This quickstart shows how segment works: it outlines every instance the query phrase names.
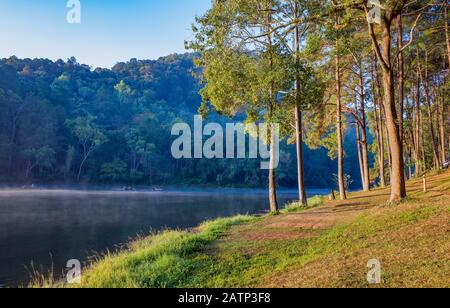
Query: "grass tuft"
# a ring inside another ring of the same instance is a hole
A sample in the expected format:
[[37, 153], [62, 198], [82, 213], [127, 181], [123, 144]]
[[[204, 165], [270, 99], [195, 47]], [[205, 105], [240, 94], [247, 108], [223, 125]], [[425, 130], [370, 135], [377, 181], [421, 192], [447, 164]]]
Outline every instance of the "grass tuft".
[[315, 196], [309, 199], [308, 200], [307, 205], [304, 205], [298, 202], [294, 202], [287, 205], [284, 209], [279, 212], [283, 214], [298, 212], [322, 206], [325, 202], [325, 198], [322, 196]]

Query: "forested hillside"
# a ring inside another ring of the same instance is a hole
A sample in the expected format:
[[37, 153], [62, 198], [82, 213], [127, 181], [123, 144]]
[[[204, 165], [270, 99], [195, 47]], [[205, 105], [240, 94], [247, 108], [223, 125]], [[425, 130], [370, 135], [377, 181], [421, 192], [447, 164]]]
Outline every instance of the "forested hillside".
[[[34, 184], [78, 183], [146, 185], [199, 185], [265, 187], [267, 182], [267, 174], [259, 169], [259, 162], [254, 160], [174, 160], [170, 153], [171, 143], [174, 138], [170, 135], [172, 125], [179, 120], [191, 122], [201, 103], [199, 82], [193, 75], [193, 54], [167, 56], [156, 61], [141, 61], [133, 59], [126, 63], [119, 63], [111, 69], [93, 69], [72, 59], [53, 62], [46, 59], [20, 59], [13, 57], [0, 60], [0, 179], [3, 184]], [[308, 187], [334, 187], [335, 163], [329, 159], [326, 150], [308, 150], [305, 145], [306, 183]], [[281, 186], [294, 187], [296, 183], [295, 147], [283, 141], [278, 180]], [[359, 169], [356, 163], [357, 155], [354, 129], [348, 129], [346, 146], [347, 173], [351, 175], [354, 187], [360, 186]], [[221, 116], [220, 121], [228, 120]]]

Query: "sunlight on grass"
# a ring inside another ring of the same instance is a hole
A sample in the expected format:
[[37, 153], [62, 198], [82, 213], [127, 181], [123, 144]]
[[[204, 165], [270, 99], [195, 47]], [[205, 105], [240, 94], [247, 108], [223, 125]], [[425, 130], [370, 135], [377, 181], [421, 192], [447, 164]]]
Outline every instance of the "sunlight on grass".
[[306, 206], [301, 204], [297, 202], [294, 202], [287, 205], [284, 209], [279, 212], [283, 214], [297, 212], [305, 210], [322, 206], [324, 204], [325, 198], [322, 196], [315, 196], [313, 197], [308, 199], [308, 202]]
[[[450, 212], [447, 195], [450, 178], [431, 179], [436, 194], [441, 191], [441, 195], [431, 198], [425, 194], [413, 194], [398, 206], [387, 206], [379, 203], [382, 198], [372, 195], [358, 194], [352, 202], [361, 204], [361, 198], [379, 205], [361, 211], [350, 220], [346, 220], [317, 229], [310, 229], [293, 225], [277, 225], [273, 223], [305, 218], [322, 213], [308, 212], [304, 217], [302, 211], [325, 206], [325, 197], [310, 198], [307, 208], [295, 203], [289, 205], [276, 216], [268, 215], [263, 217], [241, 216], [208, 221], [191, 231], [167, 231], [137, 240], [129, 244], [128, 249], [117, 253], [104, 256], [83, 273], [81, 287], [108, 288], [124, 287], [128, 288], [141, 287], [155, 288], [178, 287], [343, 287], [369, 287], [366, 280], [366, 262], [374, 257], [381, 260], [383, 267], [383, 287], [450, 286], [448, 279], [450, 275], [450, 263], [448, 257], [450, 242], [447, 229]], [[36, 286], [50, 287], [59, 285], [52, 281], [38, 280]]]
[[196, 232], [180, 231], [168, 231], [131, 243], [128, 251], [121, 252], [115, 255], [109, 255], [94, 265], [83, 274], [81, 287], [92, 287], [96, 288], [117, 287], [131, 288], [138, 287], [175, 287], [185, 283], [193, 266], [192, 256], [208, 244], [222, 236], [233, 226], [253, 222], [256, 218], [248, 216], [238, 216], [231, 218], [225, 218], [203, 223]]

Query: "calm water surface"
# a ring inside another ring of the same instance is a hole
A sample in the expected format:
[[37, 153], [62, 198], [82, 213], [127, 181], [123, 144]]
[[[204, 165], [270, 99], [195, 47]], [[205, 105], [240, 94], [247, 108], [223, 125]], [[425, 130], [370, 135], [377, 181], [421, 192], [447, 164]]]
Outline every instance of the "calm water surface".
[[[35, 267], [47, 272], [53, 264], [55, 273], [61, 273], [67, 261], [71, 259], [78, 259], [83, 262], [89, 257], [108, 250], [114, 250], [120, 245], [139, 235], [145, 235], [152, 231], [179, 228], [191, 228], [208, 219], [231, 216], [238, 214], [254, 214], [265, 211], [268, 207], [267, 192], [260, 190], [236, 190], [173, 192], [108, 192], [55, 190], [29, 191], [12, 191], [0, 190], [0, 286], [15, 286], [28, 283], [30, 276], [27, 269], [33, 263]], [[279, 194], [280, 205], [296, 199], [296, 191], [284, 191]], [[325, 190], [310, 190], [309, 195], [326, 194]]]

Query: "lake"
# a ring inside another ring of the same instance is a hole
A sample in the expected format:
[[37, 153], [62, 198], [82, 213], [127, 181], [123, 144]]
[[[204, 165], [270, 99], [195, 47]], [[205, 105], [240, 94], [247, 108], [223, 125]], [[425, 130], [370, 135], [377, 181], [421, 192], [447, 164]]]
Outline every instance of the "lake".
[[[53, 266], [55, 273], [62, 273], [67, 260], [76, 259], [85, 262], [89, 257], [109, 250], [113, 250], [139, 235], [147, 235], [151, 232], [167, 229], [182, 229], [191, 228], [206, 220], [240, 214], [256, 214], [266, 211], [268, 207], [267, 192], [263, 190], [220, 189], [206, 191], [202, 190], [155, 192], [131, 192], [52, 190], [0, 190], [0, 286], [16, 286], [28, 283], [30, 276], [28, 270], [33, 262], [35, 268], [46, 274]], [[282, 191], [279, 195], [280, 204], [285, 204], [297, 198], [296, 191]], [[328, 190], [309, 190], [308, 195], [328, 194]]]

